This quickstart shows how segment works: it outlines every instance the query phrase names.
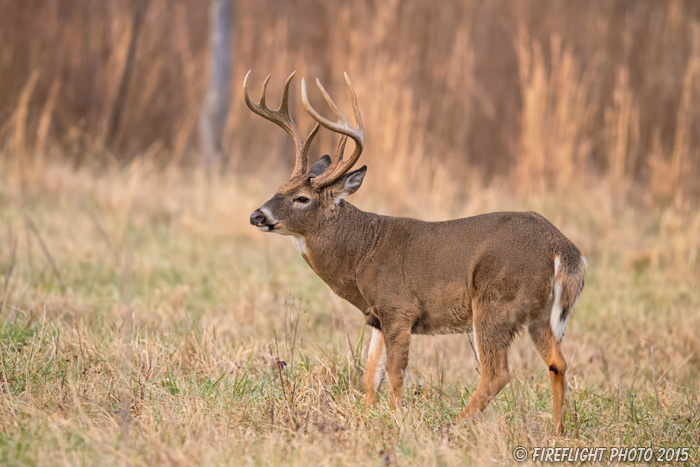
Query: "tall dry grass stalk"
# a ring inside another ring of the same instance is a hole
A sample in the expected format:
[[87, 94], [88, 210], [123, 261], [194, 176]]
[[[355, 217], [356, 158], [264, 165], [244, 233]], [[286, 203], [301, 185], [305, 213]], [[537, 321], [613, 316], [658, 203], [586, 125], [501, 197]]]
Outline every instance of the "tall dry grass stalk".
[[612, 182], [616, 187], [623, 187], [622, 194], [627, 184], [634, 178], [629, 176], [634, 170], [640, 149], [639, 118], [639, 106], [629, 86], [629, 68], [621, 67], [617, 72], [612, 105], [605, 110], [606, 132], [606, 144], [610, 152], [609, 174]]
[[550, 63], [546, 63], [544, 50], [539, 42], [530, 40], [522, 26], [518, 41], [519, 73], [523, 95], [523, 103], [519, 147], [515, 168], [519, 185], [523, 187], [534, 187], [541, 191], [548, 189], [547, 182], [553, 182], [556, 189], [572, 184], [574, 177], [585, 173], [585, 163], [592, 149], [592, 142], [587, 134], [595, 111], [590, 94], [592, 78], [596, 72], [595, 67], [591, 65], [589, 70], [582, 71], [572, 51], [564, 47], [560, 36], [551, 37], [549, 53]]
[[15, 175], [14, 179], [19, 185], [23, 194], [27, 183], [26, 177], [27, 169], [28, 144], [27, 139], [27, 123], [29, 103], [39, 77], [39, 70], [34, 70], [22, 90], [18, 100], [17, 107], [12, 116], [12, 134], [10, 140], [10, 153], [14, 155], [11, 161], [15, 163], [13, 172]]
[[34, 158], [33, 162], [37, 167], [36, 171], [42, 171], [47, 148], [48, 137], [54, 110], [60, 88], [60, 81], [56, 80], [52, 84], [45, 104], [42, 110], [38, 125], [36, 136], [36, 141], [34, 149]]

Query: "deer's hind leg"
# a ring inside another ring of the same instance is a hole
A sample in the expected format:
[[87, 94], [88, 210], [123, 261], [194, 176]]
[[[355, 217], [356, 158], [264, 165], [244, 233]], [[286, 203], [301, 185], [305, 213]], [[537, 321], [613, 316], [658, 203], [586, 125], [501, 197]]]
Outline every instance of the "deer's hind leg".
[[498, 307], [494, 304], [476, 305], [474, 311], [474, 328], [475, 344], [481, 367], [481, 374], [478, 386], [468, 403], [457, 419], [478, 415], [508, 382], [510, 378], [508, 368], [507, 355], [508, 349], [515, 333], [515, 329], [502, 327], [510, 320], [498, 319], [508, 314], [507, 307]]
[[549, 321], [545, 323], [532, 323], [529, 327], [529, 332], [533, 341], [549, 370], [549, 374], [552, 385], [553, 397], [553, 415], [554, 435], [558, 436], [562, 434], [564, 429], [563, 416], [563, 411], [564, 399], [566, 388], [566, 375], [567, 363], [562, 354], [560, 344], [557, 340], [551, 327]]
[[364, 380], [366, 399], [365, 404], [367, 408], [375, 402], [385, 374], [387, 362], [387, 357], [383, 333], [378, 329], [373, 327]]

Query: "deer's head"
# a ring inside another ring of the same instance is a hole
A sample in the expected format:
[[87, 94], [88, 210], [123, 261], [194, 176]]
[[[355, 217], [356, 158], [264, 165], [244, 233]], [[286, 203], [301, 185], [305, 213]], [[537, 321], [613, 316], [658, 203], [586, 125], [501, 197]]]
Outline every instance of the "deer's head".
[[[296, 163], [290, 179], [281, 185], [273, 197], [250, 215], [250, 223], [264, 231], [290, 235], [304, 235], [314, 230], [328, 218], [330, 213], [343, 198], [355, 192], [360, 186], [366, 172], [366, 166], [352, 172], [348, 172], [357, 161], [364, 147], [364, 129], [355, 91], [347, 75], [345, 77], [350, 92], [357, 128], [348, 122], [318, 80], [317, 84], [338, 121], [333, 122], [325, 118], [313, 109], [309, 103], [304, 78], [301, 83], [302, 99], [305, 109], [317, 122], [308, 137], [304, 140], [298, 128], [292, 119], [288, 109], [288, 95], [289, 87], [295, 73], [291, 74], [285, 83], [280, 107], [274, 111], [266, 106], [266, 91], [270, 76], [264, 82], [259, 103], [255, 104], [250, 100], [247, 89], [249, 71], [244, 81], [244, 95], [247, 106], [255, 113], [283, 128], [293, 140], [296, 153]], [[321, 125], [342, 135], [333, 160], [326, 154], [307, 170], [308, 150]], [[344, 159], [344, 150], [348, 136], [355, 142], [355, 148], [350, 158]]]

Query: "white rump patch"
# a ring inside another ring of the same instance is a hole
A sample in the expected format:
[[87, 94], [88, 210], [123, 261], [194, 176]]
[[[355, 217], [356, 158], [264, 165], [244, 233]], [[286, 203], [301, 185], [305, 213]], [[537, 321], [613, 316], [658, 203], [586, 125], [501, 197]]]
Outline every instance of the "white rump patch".
[[386, 353], [386, 348], [384, 345], [382, 333], [379, 329], [373, 328], [373, 332], [370, 344], [369, 353], [370, 357], [378, 352], [380, 345], [382, 348], [382, 353], [378, 360], [376, 370], [374, 377], [374, 384], [375, 392], [378, 392], [384, 377], [386, 369], [387, 358]]
[[307, 249], [306, 244], [304, 237], [296, 235], [292, 236], [292, 242], [297, 251], [303, 255], [307, 253]]
[[[583, 284], [581, 284], [581, 286], [576, 296], [572, 305], [572, 310], [576, 305], [580, 296], [581, 292], [583, 288]], [[588, 264], [586, 259], [582, 254], [581, 258], [581, 262], [582, 260], [584, 271], [585, 269], [585, 268]]]
[[566, 318], [562, 321], [562, 308], [561, 303], [562, 285], [557, 280], [557, 275], [561, 262], [559, 256], [556, 256], [554, 262], [555, 270], [553, 278], [553, 287], [552, 296], [553, 302], [550, 319], [550, 325], [558, 343], [562, 340], [571, 313], [568, 314]]
[[561, 284], [555, 283], [553, 293], [553, 300], [554, 300], [551, 312], [550, 323], [552, 329], [558, 342], [560, 342], [563, 338], [566, 326], [571, 313], [568, 314], [566, 318], [563, 321], [561, 316], [562, 312], [562, 309], [560, 301], [562, 290]]

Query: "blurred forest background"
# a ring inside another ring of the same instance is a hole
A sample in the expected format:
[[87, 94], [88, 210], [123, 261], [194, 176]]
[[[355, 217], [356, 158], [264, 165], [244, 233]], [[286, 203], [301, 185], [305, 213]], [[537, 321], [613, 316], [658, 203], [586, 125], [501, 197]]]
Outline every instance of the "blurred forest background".
[[[585, 1], [523, 0], [397, 1], [235, 0], [231, 14], [232, 38], [229, 110], [223, 133], [223, 147], [232, 171], [246, 175], [262, 164], [290, 169], [293, 159], [287, 135], [251, 113], [243, 104], [241, 86], [245, 73], [252, 68], [252, 95], [271, 72], [270, 102], [277, 102], [285, 77], [297, 69], [292, 108], [303, 132], [312, 126], [299, 101], [299, 77], [320, 78], [343, 109], [348, 103], [342, 73], [347, 70], [357, 89], [367, 131], [366, 164], [390, 163], [397, 187], [412, 180], [435, 184], [450, 180], [459, 185], [467, 174], [489, 181], [502, 176], [517, 183], [519, 189], [556, 188], [577, 181], [604, 180], [635, 199], [682, 203], [700, 195], [700, 2], [692, 0]], [[185, 164], [201, 163], [198, 122], [207, 88], [209, 62], [209, 2], [198, 0], [74, 0], [68, 1], [0, 0], [0, 145], [36, 167], [48, 159], [68, 159], [78, 165], [128, 161], [140, 157]], [[332, 151], [331, 135], [324, 131], [311, 156]], [[319, 109], [326, 108], [316, 88], [311, 101]]]

